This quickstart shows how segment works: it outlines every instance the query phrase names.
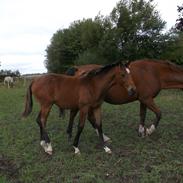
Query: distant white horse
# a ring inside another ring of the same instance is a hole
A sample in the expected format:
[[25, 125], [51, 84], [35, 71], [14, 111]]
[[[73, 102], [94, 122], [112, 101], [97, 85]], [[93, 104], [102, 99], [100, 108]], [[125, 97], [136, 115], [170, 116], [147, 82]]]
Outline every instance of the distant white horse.
[[5, 86], [7, 82], [8, 88], [10, 88], [10, 86], [13, 86], [13, 81], [14, 83], [13, 77], [9, 76], [6, 76], [4, 79], [4, 84]]

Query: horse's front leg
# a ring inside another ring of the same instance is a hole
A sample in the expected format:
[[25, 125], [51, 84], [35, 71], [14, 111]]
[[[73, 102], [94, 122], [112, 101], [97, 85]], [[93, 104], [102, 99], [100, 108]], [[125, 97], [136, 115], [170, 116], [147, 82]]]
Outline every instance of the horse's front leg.
[[160, 109], [156, 106], [152, 98], [151, 98], [147, 100], [146, 99], [145, 103], [148, 108], [149, 109], [155, 113], [156, 117], [153, 124], [148, 128], [147, 128], [145, 133], [147, 137], [149, 135], [150, 135], [154, 132], [158, 125], [161, 118], [161, 113]]
[[[93, 110], [94, 109], [90, 109], [88, 115], [88, 119], [90, 123], [95, 130], [98, 136], [99, 136], [99, 134], [98, 130], [96, 126], [96, 121]], [[104, 142], [112, 141], [111, 140], [108, 136], [103, 133], [103, 136]]]
[[145, 121], [147, 108], [146, 105], [141, 102], [140, 103], [140, 122], [138, 130], [138, 134], [140, 137], [144, 137], [146, 134]]
[[98, 130], [99, 136], [100, 139], [103, 147], [106, 153], [107, 153], [111, 154], [112, 152], [110, 148], [108, 147], [107, 146], [104, 140], [102, 127], [101, 114], [101, 107], [98, 108], [93, 111], [94, 112], [94, 116], [96, 120], [95, 126], [96, 124], [96, 129]]
[[79, 112], [80, 117], [80, 121], [79, 121], [77, 133], [75, 137], [73, 145], [75, 152], [75, 154], [80, 154], [80, 151], [78, 147], [79, 141], [79, 139], [84, 127], [86, 118], [88, 111], [88, 107], [83, 107], [85, 108], [80, 109], [80, 114]]

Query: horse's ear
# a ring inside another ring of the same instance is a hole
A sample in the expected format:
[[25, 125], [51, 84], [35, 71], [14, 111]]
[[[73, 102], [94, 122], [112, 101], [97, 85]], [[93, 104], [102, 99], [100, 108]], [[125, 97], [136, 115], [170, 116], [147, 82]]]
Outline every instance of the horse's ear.
[[130, 61], [128, 60], [124, 60], [123, 62], [122, 60], [123, 66], [128, 67], [130, 63]]
[[121, 61], [117, 63], [119, 64], [118, 65], [121, 67], [126, 67], [126, 62], [122, 61]]

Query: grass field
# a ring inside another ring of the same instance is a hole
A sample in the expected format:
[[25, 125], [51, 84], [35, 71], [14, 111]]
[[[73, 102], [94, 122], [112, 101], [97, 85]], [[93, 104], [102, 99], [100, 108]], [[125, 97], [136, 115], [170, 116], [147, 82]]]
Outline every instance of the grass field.
[[[87, 122], [84, 130], [81, 136], [80, 144], [81, 156], [74, 156], [72, 145], [67, 139], [66, 128], [68, 121], [68, 113], [64, 119], [59, 118], [57, 108], [53, 107], [48, 120], [47, 128], [52, 141], [54, 153], [51, 157], [44, 153], [39, 144], [39, 129], [35, 121], [38, 110], [38, 105], [34, 102], [33, 112], [27, 119], [21, 120], [20, 116], [24, 106], [24, 99], [26, 88], [20, 87], [16, 87], [12, 89], [6, 89], [3, 85], [0, 89], [0, 183], [10, 183], [12, 182], [21, 183], [99, 183], [176, 183], [183, 182], [183, 92], [178, 90], [170, 91], [164, 91], [156, 98], [156, 102], [160, 107], [162, 111], [162, 118], [158, 129], [152, 136], [145, 138], [138, 137], [136, 131], [139, 119], [139, 103], [137, 102], [119, 106], [114, 106], [107, 104], [103, 104], [103, 128], [105, 133], [112, 139], [112, 143], [109, 145], [113, 151], [112, 155], [108, 155], [98, 146], [99, 142], [98, 138], [88, 122]], [[150, 125], [154, 117], [152, 113], [148, 111], [147, 116], [147, 124]], [[76, 124], [73, 133], [76, 134]]]

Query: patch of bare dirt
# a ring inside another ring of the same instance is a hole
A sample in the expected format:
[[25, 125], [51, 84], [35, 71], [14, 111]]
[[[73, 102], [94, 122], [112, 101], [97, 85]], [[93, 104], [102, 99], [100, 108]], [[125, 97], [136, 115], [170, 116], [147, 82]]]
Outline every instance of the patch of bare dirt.
[[0, 154], [0, 174], [4, 175], [8, 178], [12, 179], [16, 179], [18, 175], [19, 171], [19, 167], [16, 167], [18, 166], [14, 163], [15, 162], [4, 155]]

